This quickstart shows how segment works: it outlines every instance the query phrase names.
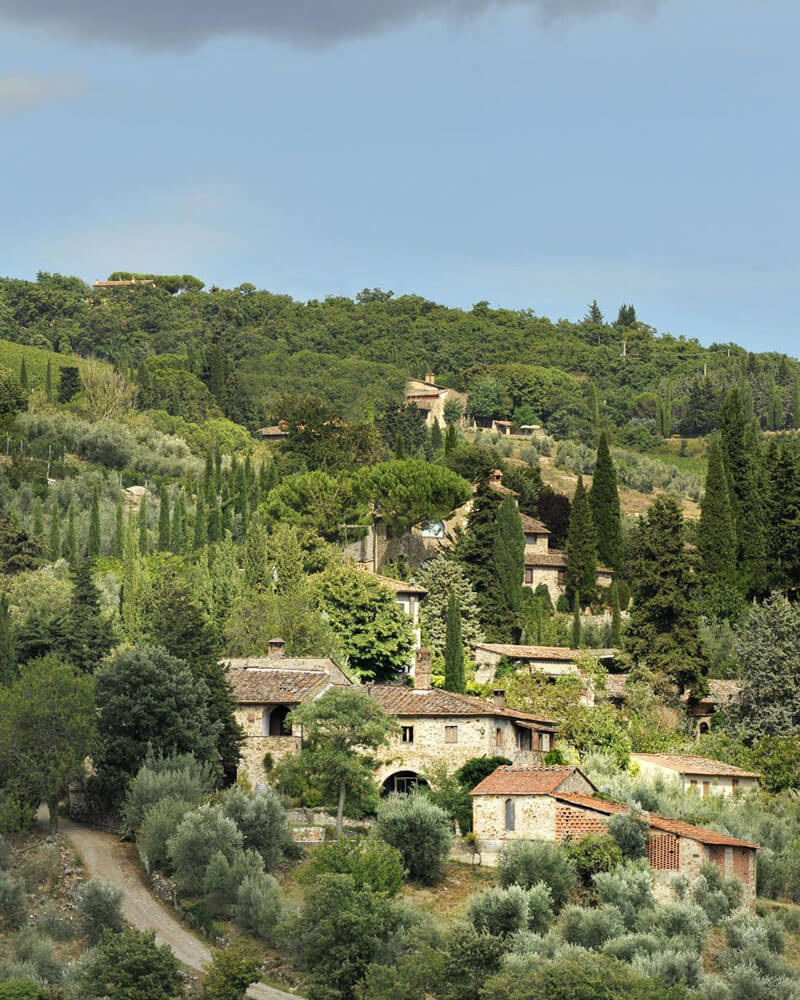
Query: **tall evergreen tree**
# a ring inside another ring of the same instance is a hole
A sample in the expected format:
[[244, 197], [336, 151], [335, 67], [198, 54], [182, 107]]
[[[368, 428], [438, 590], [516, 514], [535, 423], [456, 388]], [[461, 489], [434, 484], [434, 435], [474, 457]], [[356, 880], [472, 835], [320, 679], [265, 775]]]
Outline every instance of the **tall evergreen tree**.
[[53, 403], [53, 387], [51, 363], [48, 358], [46, 369], [45, 386], [45, 392], [47, 403]]
[[445, 656], [445, 679], [444, 686], [446, 690], [462, 693], [466, 693], [466, 685], [464, 661], [464, 653], [461, 626], [461, 617], [458, 599], [455, 593], [451, 592], [447, 610]]
[[187, 541], [186, 536], [186, 510], [184, 493], [181, 489], [178, 493], [173, 506], [171, 532], [171, 550], [177, 554], [185, 554]]
[[625, 645], [639, 667], [653, 671], [662, 684], [674, 683], [681, 693], [690, 688], [694, 698], [706, 691], [704, 672], [706, 664], [699, 642], [697, 628], [698, 613], [694, 578], [685, 544], [683, 516], [678, 502], [670, 496], [660, 496], [636, 525], [632, 542], [632, 585], [634, 600]]
[[701, 515], [698, 526], [697, 539], [700, 581], [712, 609], [722, 615], [729, 616], [737, 605], [736, 596], [737, 574], [737, 545], [735, 528], [728, 491], [728, 482], [719, 441], [715, 435], [710, 441], [708, 452], [708, 467], [704, 494], [701, 503]]
[[124, 535], [123, 504], [121, 498], [118, 498], [115, 509], [115, 521], [113, 543], [113, 554], [116, 559], [121, 559], [123, 555]]
[[56, 646], [58, 653], [80, 670], [87, 673], [93, 672], [103, 658], [116, 643], [116, 637], [108, 621], [102, 619], [100, 605], [100, 595], [92, 580], [90, 562], [85, 559], [72, 568], [73, 593], [69, 609], [59, 622], [57, 627], [58, 637]]
[[32, 525], [32, 535], [41, 550], [45, 551], [45, 532], [43, 510], [41, 499], [37, 497], [34, 502]]
[[579, 476], [571, 508], [567, 541], [567, 575], [566, 584], [568, 592], [579, 593], [582, 599], [591, 605], [597, 598], [596, 576], [597, 572], [597, 536], [588, 495], [585, 490], [582, 476]]
[[141, 640], [144, 623], [144, 605], [146, 593], [146, 582], [139, 545], [137, 523], [133, 515], [129, 513], [124, 537], [122, 563], [120, 606], [123, 633], [128, 642], [135, 643]]
[[51, 507], [49, 517], [48, 550], [48, 557], [51, 562], [57, 561], [61, 556], [60, 512], [57, 501], [54, 497]]
[[434, 454], [442, 450], [444, 442], [441, 427], [437, 418], [432, 424], [430, 432], [430, 444]]
[[800, 459], [795, 442], [778, 444], [768, 455], [769, 469], [769, 487], [767, 497], [767, 546], [770, 582], [772, 586], [785, 592], [796, 591], [800, 585]]
[[618, 648], [621, 646], [621, 613], [618, 582], [614, 581], [611, 594], [612, 600], [611, 642], [613, 648]]
[[513, 641], [518, 641], [520, 629], [519, 620], [522, 607], [522, 594], [524, 571], [525, 539], [519, 512], [514, 498], [509, 495], [501, 503], [496, 516], [493, 547], [493, 556], [495, 571], [499, 586], [498, 603], [502, 611], [504, 631], [508, 633]]
[[142, 555], [147, 555], [150, 551], [150, 539], [147, 521], [148, 521], [148, 506], [146, 495], [142, 497], [139, 508], [137, 521], [138, 529], [138, 538], [139, 550]]
[[800, 429], [800, 378], [795, 374], [792, 387], [792, 427], [795, 429]]
[[99, 493], [96, 486], [92, 493], [90, 512], [88, 539], [88, 558], [93, 561], [98, 558], [101, 552], [101, 535], [99, 501]]
[[67, 528], [63, 553], [68, 562], [73, 566], [77, 565], [78, 557], [78, 546], [75, 505], [74, 500], [71, 500], [67, 512]]
[[27, 392], [29, 388], [27, 368], [25, 358], [23, 357], [21, 362], [20, 373], [20, 385], [23, 391]]
[[208, 542], [214, 542], [219, 541], [222, 537], [222, 519], [221, 508], [219, 500], [215, 499], [209, 507], [207, 524], [208, 528]]
[[784, 406], [782, 393], [780, 387], [773, 384], [769, 395], [767, 415], [767, 428], [772, 431], [776, 431], [782, 429], [784, 425]]
[[598, 304], [596, 299], [593, 299], [583, 320], [584, 323], [603, 324], [603, 315]]
[[589, 499], [596, 532], [597, 556], [600, 563], [619, 572], [623, 559], [623, 543], [621, 513], [616, 474], [610, 452], [607, 433], [603, 430], [599, 439], [592, 486], [589, 492]]
[[10, 685], [16, 677], [16, 651], [13, 625], [10, 614], [7, 593], [0, 593], [0, 687]]
[[165, 484], [162, 484], [159, 490], [159, 512], [158, 535], [158, 551], [169, 551], [171, 547], [171, 532], [169, 495]]
[[596, 432], [599, 428], [600, 423], [599, 404], [597, 389], [594, 383], [590, 383], [589, 388], [589, 412], [592, 425]]
[[455, 557], [462, 563], [477, 596], [485, 629], [489, 634], [502, 636], [503, 608], [498, 606], [499, 583], [494, 560], [495, 530], [499, 500], [498, 494], [489, 488], [488, 479], [484, 476], [478, 483], [464, 533], [455, 546]]
[[574, 602], [572, 628], [571, 639], [573, 649], [580, 649], [583, 641], [583, 634], [581, 616], [581, 601], [579, 592], [575, 591], [573, 597]]
[[195, 510], [193, 540], [193, 549], [195, 551], [205, 545], [208, 539], [208, 531], [206, 519], [205, 506], [204, 497], [202, 491], [198, 491]]
[[458, 431], [456, 425], [453, 423], [448, 424], [445, 436], [445, 454], [449, 456], [458, 444]]

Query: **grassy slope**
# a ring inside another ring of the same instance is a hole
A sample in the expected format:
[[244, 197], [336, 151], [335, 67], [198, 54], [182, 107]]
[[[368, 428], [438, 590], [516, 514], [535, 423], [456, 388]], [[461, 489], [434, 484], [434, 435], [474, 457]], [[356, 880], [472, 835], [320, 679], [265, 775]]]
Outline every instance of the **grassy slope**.
[[0, 367], [19, 375], [23, 358], [26, 365], [29, 388], [45, 388], [47, 362], [50, 362], [54, 388], [58, 386], [58, 373], [61, 367], [76, 366], [79, 359], [75, 355], [57, 353], [0, 339]]

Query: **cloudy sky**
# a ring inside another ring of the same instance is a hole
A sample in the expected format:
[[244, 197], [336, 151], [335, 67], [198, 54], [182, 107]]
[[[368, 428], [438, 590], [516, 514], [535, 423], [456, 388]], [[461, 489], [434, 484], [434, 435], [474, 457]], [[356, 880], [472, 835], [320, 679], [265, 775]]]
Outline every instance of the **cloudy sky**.
[[379, 286], [468, 307], [478, 299], [557, 317], [579, 318], [593, 297], [612, 316], [622, 301], [635, 303], [640, 318], [676, 334], [800, 354], [796, 336], [800, 220], [796, 40], [800, 31], [800, 3], [786, 0], [225, 0], [0, 0], [0, 156], [2, 183], [0, 273], [32, 278], [39, 269], [99, 278], [116, 269], [191, 273], [226, 287], [245, 281], [306, 299]]

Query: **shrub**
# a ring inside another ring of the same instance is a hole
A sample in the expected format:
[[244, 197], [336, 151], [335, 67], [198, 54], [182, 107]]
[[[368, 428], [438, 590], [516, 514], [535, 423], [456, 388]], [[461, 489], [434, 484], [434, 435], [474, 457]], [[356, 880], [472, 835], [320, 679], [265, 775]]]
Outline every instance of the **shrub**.
[[162, 758], [150, 758], [139, 770], [129, 787], [122, 809], [123, 830], [130, 834], [137, 834], [149, 809], [161, 800], [168, 798], [185, 801], [191, 805], [198, 805], [205, 796], [212, 792], [216, 784], [217, 774], [215, 765], [209, 762], [196, 760], [192, 755], [185, 754]]
[[504, 937], [527, 927], [528, 907], [526, 891], [519, 886], [513, 885], [506, 888], [493, 887], [470, 898], [467, 917], [477, 932]]
[[117, 932], [121, 931], [124, 925], [121, 910], [122, 890], [99, 879], [92, 879], [79, 886], [75, 894], [76, 916], [79, 925], [92, 944], [96, 944], [106, 930]]
[[577, 874], [584, 886], [592, 885], [592, 877], [597, 873], [610, 871], [619, 865], [622, 861], [622, 853], [616, 841], [609, 834], [593, 833], [588, 833], [575, 840], [566, 841], [564, 847], [569, 858], [573, 861]]
[[732, 917], [724, 923], [724, 929], [729, 948], [737, 950], [744, 950], [755, 945], [763, 947], [774, 953], [782, 953], [785, 946], [783, 933], [777, 922], [771, 918], [761, 919], [750, 913], [742, 912]]
[[19, 927], [25, 919], [26, 913], [23, 889], [8, 872], [0, 872], [0, 928], [7, 930], [13, 930]]
[[75, 937], [77, 930], [72, 920], [65, 914], [59, 911], [52, 900], [47, 900], [44, 905], [39, 911], [36, 918], [36, 928], [44, 935], [58, 941], [65, 941]]
[[234, 821], [223, 814], [219, 806], [207, 804], [186, 815], [180, 823], [175, 833], [168, 841], [168, 855], [174, 869], [176, 880], [182, 891], [191, 892], [200, 886], [211, 858], [219, 851], [230, 861], [242, 850], [243, 838]]
[[37, 978], [49, 983], [59, 983], [62, 976], [61, 966], [55, 955], [52, 941], [34, 929], [27, 926], [17, 934], [12, 943], [14, 957], [18, 962], [23, 963], [35, 970]]
[[539, 882], [527, 890], [527, 911], [528, 929], [538, 934], [543, 934], [547, 932], [553, 919], [553, 906], [551, 889], [543, 882]]
[[555, 844], [544, 841], [524, 841], [520, 840], [504, 845], [499, 852], [498, 861], [498, 872], [502, 886], [517, 884], [525, 888], [530, 888], [538, 883], [543, 883], [550, 889], [554, 910], [558, 911], [566, 902], [576, 883], [576, 875], [574, 865], [562, 848]]
[[652, 891], [652, 874], [647, 861], [627, 861], [612, 872], [600, 872], [593, 876], [594, 883], [599, 903], [614, 906], [620, 913], [627, 928], [632, 930], [636, 927], [642, 913], [651, 909], [655, 902]]
[[592, 950], [599, 950], [607, 940], [624, 934], [625, 928], [620, 913], [612, 906], [605, 905], [596, 909], [592, 909], [575, 906], [566, 906], [558, 919], [557, 930], [566, 942]]
[[682, 938], [686, 944], [699, 952], [703, 946], [710, 927], [708, 919], [702, 909], [693, 902], [678, 901], [657, 904], [647, 916], [646, 922], [651, 928], [661, 932], [669, 939]]
[[238, 926], [244, 930], [267, 942], [272, 942], [276, 928], [281, 918], [281, 899], [278, 884], [274, 877], [265, 872], [258, 874], [252, 874], [245, 877], [238, 888], [234, 917]]
[[0, 834], [0, 870], [8, 870], [10, 858], [8, 845], [4, 838]]
[[656, 953], [639, 955], [635, 957], [632, 963], [634, 967], [639, 969], [648, 976], [658, 979], [667, 987], [682, 984], [693, 989], [699, 986], [703, 969], [701, 957], [690, 952], [670, 950], [666, 949]]
[[0, 983], [0, 1000], [45, 1000], [47, 993], [43, 987], [29, 979], [13, 978]]
[[126, 1000], [172, 1000], [182, 993], [181, 977], [177, 959], [168, 945], [158, 946], [155, 941], [155, 931], [141, 932], [130, 927], [117, 934], [107, 933], [103, 935], [91, 959], [83, 970], [81, 977], [82, 996], [122, 998]]
[[172, 874], [173, 868], [168, 849], [169, 840], [175, 833], [182, 820], [193, 807], [191, 803], [167, 797], [150, 806], [146, 812], [137, 837], [137, 844], [148, 872], [160, 871], [166, 875]]
[[243, 836], [245, 848], [254, 848], [261, 856], [267, 869], [272, 869], [280, 863], [284, 851], [290, 840], [287, 815], [275, 792], [265, 790], [251, 793], [235, 786], [226, 793], [223, 802], [223, 813], [233, 820]]
[[713, 924], [718, 923], [741, 906], [744, 891], [741, 881], [736, 878], [726, 878], [718, 866], [710, 862], [704, 862], [701, 868], [699, 877], [692, 890], [692, 900], [702, 907]]
[[614, 838], [624, 857], [634, 860], [646, 857], [649, 841], [649, 825], [644, 819], [631, 813], [621, 813], [612, 816], [609, 822], [609, 834]]
[[210, 1000], [243, 1000], [249, 986], [257, 980], [262, 963], [241, 944], [233, 944], [215, 953], [203, 979], [203, 995]]
[[630, 933], [611, 939], [603, 946], [603, 953], [626, 962], [630, 962], [638, 955], [649, 955], [661, 952], [664, 948], [664, 942], [662, 938], [653, 934], [637, 933]]
[[262, 857], [255, 851], [251, 850], [237, 852], [230, 861], [222, 851], [218, 851], [210, 858], [202, 882], [202, 891], [211, 912], [216, 915], [227, 914], [236, 900], [239, 887], [245, 878], [263, 874], [264, 870]]
[[351, 875], [357, 887], [366, 887], [377, 893], [390, 897], [395, 896], [402, 887], [405, 873], [401, 852], [384, 841], [373, 837], [353, 837], [327, 842], [315, 848], [310, 858], [299, 870], [297, 876], [300, 883], [308, 883], [325, 872]]
[[431, 882], [440, 876], [452, 842], [449, 818], [445, 812], [421, 794], [404, 795], [390, 795], [379, 804], [377, 815], [377, 832], [386, 842], [400, 851], [409, 877], [416, 881]]

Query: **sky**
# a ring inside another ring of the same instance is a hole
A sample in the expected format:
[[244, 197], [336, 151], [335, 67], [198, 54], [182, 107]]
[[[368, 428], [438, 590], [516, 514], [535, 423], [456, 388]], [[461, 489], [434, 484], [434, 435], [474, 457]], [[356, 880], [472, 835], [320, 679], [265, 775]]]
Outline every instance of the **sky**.
[[103, 279], [113, 270], [195, 274], [209, 284], [232, 287], [245, 281], [302, 299], [350, 294], [374, 285], [468, 309], [476, 301], [579, 320], [593, 298], [612, 319], [622, 301], [634, 303], [639, 319], [677, 335], [798, 355], [800, 232], [797, 38], [800, 33], [800, 3], [787, 0], [225, 0], [0, 0], [0, 274], [32, 279], [40, 269]]

